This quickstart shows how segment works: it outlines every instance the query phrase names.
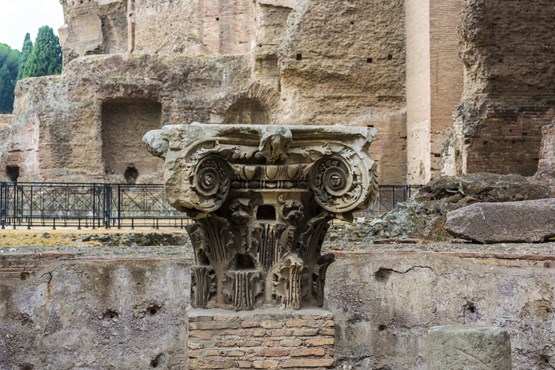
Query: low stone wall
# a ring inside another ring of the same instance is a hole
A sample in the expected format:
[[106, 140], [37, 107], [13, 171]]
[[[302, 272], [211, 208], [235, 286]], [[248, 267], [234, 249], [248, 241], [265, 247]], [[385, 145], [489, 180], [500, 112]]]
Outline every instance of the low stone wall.
[[[329, 268], [326, 289], [325, 309], [333, 314], [335, 337], [334, 369], [427, 369], [428, 361], [427, 349], [429, 328], [442, 325], [485, 325], [505, 328], [511, 336], [513, 370], [522, 370], [555, 367], [555, 242], [541, 244], [457, 245], [450, 244], [373, 246], [372, 250], [361, 252], [336, 252], [337, 260]], [[187, 369], [186, 309], [189, 304], [191, 254], [189, 248], [169, 247], [99, 247], [68, 250], [59, 247], [10, 249], [0, 247], [0, 369], [63, 369], [76, 368], [99, 369], [132, 368]], [[316, 337], [305, 335], [305, 346], [272, 346], [258, 361], [285, 361], [276, 351], [272, 357], [270, 350], [290, 348], [288, 360], [297, 360], [295, 354], [329, 347], [310, 345]], [[254, 327], [245, 329], [247, 334], [260, 329], [265, 342], [278, 341], [271, 336], [282, 334], [280, 341], [297, 339], [293, 334], [297, 328], [288, 326], [286, 321], [275, 328]], [[324, 358], [313, 354], [310, 359]]]
[[190, 369], [224, 369], [237, 368], [278, 369], [330, 368], [334, 363], [334, 338], [335, 334], [333, 316], [329, 311], [317, 309], [295, 311], [274, 309], [235, 312], [231, 311], [192, 309], [187, 312], [187, 330], [188, 334], [187, 353], [187, 362]]

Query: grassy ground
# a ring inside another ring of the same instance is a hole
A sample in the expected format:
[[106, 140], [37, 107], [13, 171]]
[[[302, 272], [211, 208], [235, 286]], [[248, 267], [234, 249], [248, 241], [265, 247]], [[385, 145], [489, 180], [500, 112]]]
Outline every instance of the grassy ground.
[[84, 246], [93, 247], [101, 246], [105, 244], [94, 236], [137, 233], [184, 233], [185, 231], [181, 229], [165, 229], [161, 230], [147, 229], [124, 230], [114, 229], [86, 229], [80, 230], [59, 228], [55, 231], [50, 228], [34, 228], [28, 231], [26, 228], [14, 229], [8, 229], [0, 230], [0, 248], [39, 247], [68, 246], [67, 247], [77, 246], [82, 247]]

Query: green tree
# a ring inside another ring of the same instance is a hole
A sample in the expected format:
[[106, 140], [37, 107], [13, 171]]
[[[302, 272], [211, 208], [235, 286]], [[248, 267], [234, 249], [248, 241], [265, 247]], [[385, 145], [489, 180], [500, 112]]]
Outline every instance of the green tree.
[[4, 64], [0, 69], [0, 114], [9, 113], [13, 112], [14, 97], [15, 81], [13, 77], [8, 68], [8, 64]]
[[14, 91], [18, 72], [19, 56], [19, 51], [12, 49], [6, 44], [0, 44], [0, 113], [11, 113], [13, 109], [14, 97]]
[[53, 29], [48, 26], [44, 26], [39, 29], [37, 37], [28, 60], [23, 74], [23, 78], [28, 77], [36, 77], [57, 74], [61, 74], [62, 62], [62, 53], [58, 38], [54, 33]]
[[17, 80], [19, 80], [23, 78], [24, 73], [26, 65], [33, 48], [33, 44], [29, 33], [26, 33], [21, 53], [19, 59], [19, 65], [18, 69]]

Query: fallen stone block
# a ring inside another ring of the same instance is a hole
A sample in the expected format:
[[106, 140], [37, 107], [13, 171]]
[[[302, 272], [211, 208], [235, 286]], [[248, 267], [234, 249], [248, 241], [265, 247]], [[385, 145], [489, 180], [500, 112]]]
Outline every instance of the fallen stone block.
[[428, 370], [511, 370], [511, 353], [510, 336], [505, 329], [493, 327], [459, 326], [442, 326], [431, 328], [428, 334]]
[[447, 213], [446, 228], [454, 236], [482, 243], [518, 242], [544, 242], [555, 235], [555, 198], [525, 201], [490, 203], [477, 203]]

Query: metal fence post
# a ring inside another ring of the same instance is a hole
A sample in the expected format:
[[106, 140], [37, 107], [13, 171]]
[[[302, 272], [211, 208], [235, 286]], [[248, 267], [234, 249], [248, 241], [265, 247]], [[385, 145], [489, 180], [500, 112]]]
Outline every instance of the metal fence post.
[[104, 214], [104, 225], [106, 229], [110, 229], [110, 224], [112, 209], [111, 211], [112, 205], [112, 186], [109, 184], [105, 184], [104, 189], [104, 198], [103, 202], [104, 208], [103, 206]]
[[6, 182], [1, 182], [0, 185], [0, 225], [1, 229], [5, 229], [6, 220], [7, 206], [6, 186]]
[[121, 209], [122, 191], [123, 191], [121, 185], [117, 184], [118, 190], [117, 209], [117, 219], [118, 229], [121, 229]]

